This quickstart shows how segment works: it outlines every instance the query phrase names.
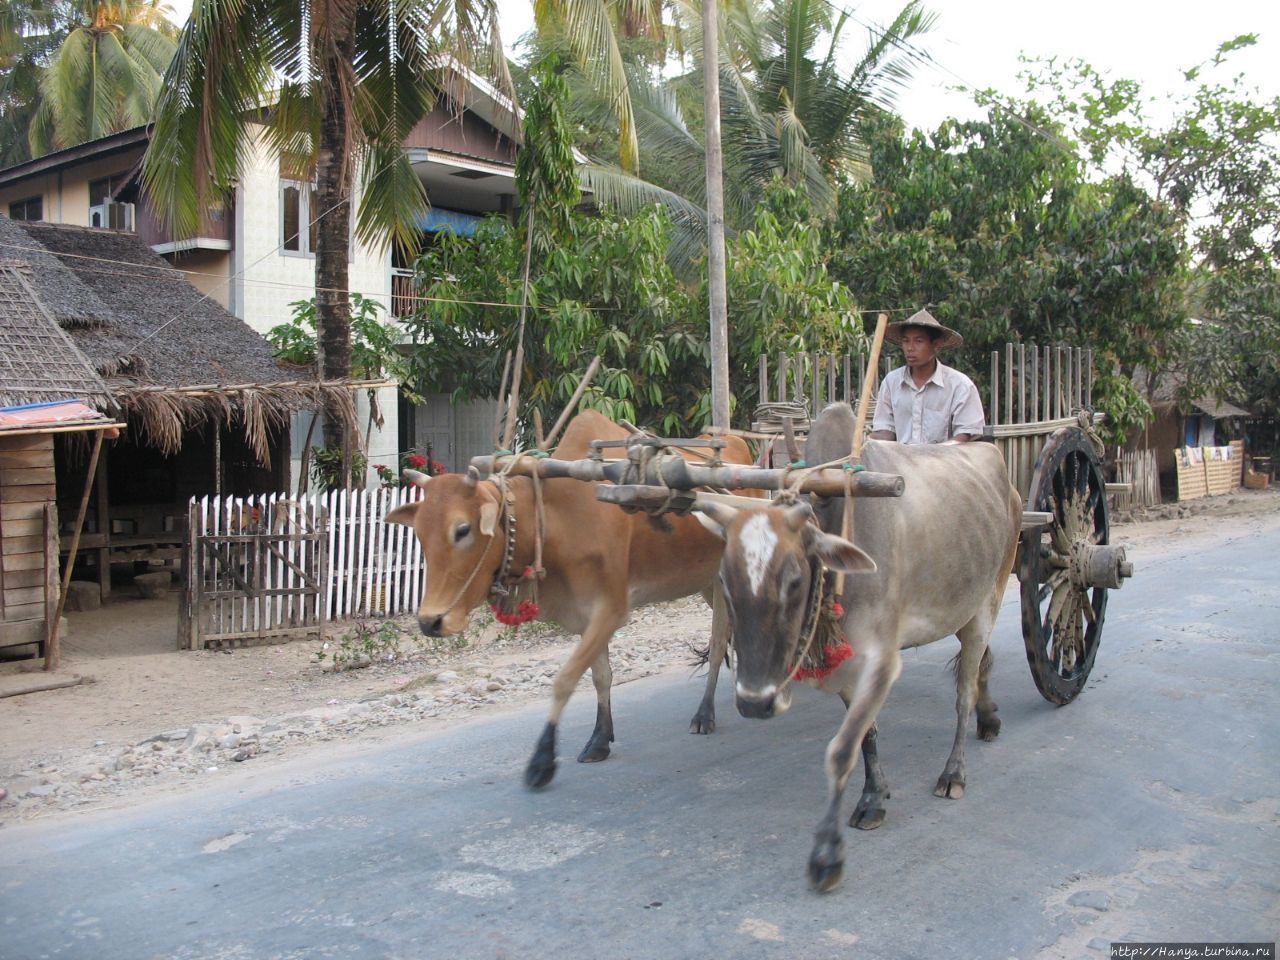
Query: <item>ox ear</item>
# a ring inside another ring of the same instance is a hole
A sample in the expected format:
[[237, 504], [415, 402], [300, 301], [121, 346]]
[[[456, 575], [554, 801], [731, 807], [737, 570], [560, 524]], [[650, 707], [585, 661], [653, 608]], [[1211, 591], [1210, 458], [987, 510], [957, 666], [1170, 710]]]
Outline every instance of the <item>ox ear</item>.
[[737, 508], [718, 502], [697, 498], [693, 514], [700, 523], [711, 533], [721, 539], [725, 539], [725, 530], [739, 512]]
[[480, 531], [482, 535], [489, 537], [493, 536], [496, 529], [496, 525], [499, 513], [499, 504], [495, 501], [487, 501], [480, 506]]
[[383, 522], [404, 525], [412, 528], [415, 524], [418, 501], [406, 503], [396, 507], [385, 515]]
[[819, 557], [828, 568], [834, 571], [846, 573], [874, 573], [878, 568], [873, 559], [850, 541], [840, 537], [820, 532], [815, 539], [815, 546]]

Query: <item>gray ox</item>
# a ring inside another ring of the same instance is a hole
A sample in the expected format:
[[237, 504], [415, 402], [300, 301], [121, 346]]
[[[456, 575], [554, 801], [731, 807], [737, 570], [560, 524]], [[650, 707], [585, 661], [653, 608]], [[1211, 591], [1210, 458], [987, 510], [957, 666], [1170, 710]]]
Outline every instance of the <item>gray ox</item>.
[[[593, 485], [570, 478], [544, 481], [545, 537], [543, 559], [546, 576], [539, 588], [540, 619], [553, 621], [582, 637], [554, 680], [550, 717], [526, 769], [524, 782], [533, 789], [547, 785], [554, 776], [557, 727], [563, 710], [579, 679], [590, 666], [598, 700], [595, 730], [577, 759], [582, 763], [605, 760], [613, 740], [608, 644], [636, 606], [702, 593], [710, 602], [723, 544], [692, 517], [671, 517], [671, 532], [657, 531], [644, 515], [630, 514], [595, 499]], [[424, 550], [428, 575], [418, 614], [420, 629], [430, 637], [461, 633], [472, 610], [485, 601], [504, 556], [507, 509], [517, 519], [511, 569], [519, 571], [534, 561], [535, 511], [531, 479], [509, 478], [514, 503], [508, 509], [494, 481], [470, 482], [460, 474], [427, 478], [417, 473], [413, 479], [427, 490], [423, 500], [393, 509], [384, 519], [413, 527]], [[592, 439], [625, 439], [629, 432], [595, 411], [586, 411], [573, 418], [554, 454], [563, 460], [587, 456]], [[714, 691], [727, 640], [722, 603], [715, 603], [707, 687], [689, 732], [710, 733], [714, 728]], [[721, 458], [730, 463], [750, 463], [750, 453], [741, 438], [729, 437]]]
[[[876, 754], [876, 718], [901, 669], [900, 651], [955, 634], [961, 642], [956, 671], [956, 729], [953, 747], [934, 792], [941, 797], [960, 798], [965, 786], [964, 749], [966, 726], [976, 705], [979, 739], [994, 740], [1001, 726], [986, 684], [992, 660], [988, 643], [1015, 556], [1022, 506], [997, 448], [989, 444], [913, 446], [869, 440], [861, 458], [868, 470], [903, 475], [906, 490], [901, 498], [857, 500], [854, 515], [854, 543], [823, 531], [840, 530], [841, 500], [818, 503], [820, 530], [808, 504], [741, 509], [719, 503], [700, 504], [708, 527], [727, 540], [721, 568], [737, 659], [736, 703], [743, 716], [762, 718], [780, 715], [790, 704], [790, 688], [812, 576], [826, 568], [849, 573], [841, 601], [845, 610], [843, 628], [855, 654], [815, 686], [841, 696], [848, 710], [826, 753], [830, 803], [818, 827], [808, 867], [810, 882], [821, 891], [831, 889], [842, 876], [844, 855], [839, 816], [842, 795], [861, 748], [866, 784], [849, 824], [867, 830], [880, 825], [889, 791]], [[826, 408], [815, 422], [805, 453], [808, 464], [827, 463], [850, 453], [855, 420], [847, 403]]]

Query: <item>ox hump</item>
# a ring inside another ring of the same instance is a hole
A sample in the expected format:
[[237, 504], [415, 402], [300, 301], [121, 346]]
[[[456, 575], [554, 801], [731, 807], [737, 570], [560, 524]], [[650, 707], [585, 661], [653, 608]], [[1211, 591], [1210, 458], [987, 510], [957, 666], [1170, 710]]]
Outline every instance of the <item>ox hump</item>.
[[759, 595], [772, 561], [778, 542], [778, 537], [772, 526], [768, 515], [762, 511], [751, 515], [743, 525], [740, 534], [743, 561], [752, 592]]

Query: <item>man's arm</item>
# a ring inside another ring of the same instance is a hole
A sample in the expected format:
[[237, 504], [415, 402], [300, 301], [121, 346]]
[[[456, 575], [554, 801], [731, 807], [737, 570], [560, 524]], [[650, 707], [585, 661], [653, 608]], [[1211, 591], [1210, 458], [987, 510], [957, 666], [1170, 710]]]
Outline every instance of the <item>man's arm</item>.
[[872, 431], [869, 435], [871, 439], [892, 441], [897, 439], [896, 429], [894, 419], [892, 373], [884, 377], [876, 396], [875, 413], [872, 422]]
[[957, 390], [952, 407], [952, 438], [955, 442], [962, 443], [973, 441], [981, 438], [985, 425], [985, 417], [978, 390], [971, 380], [966, 379], [966, 388]]

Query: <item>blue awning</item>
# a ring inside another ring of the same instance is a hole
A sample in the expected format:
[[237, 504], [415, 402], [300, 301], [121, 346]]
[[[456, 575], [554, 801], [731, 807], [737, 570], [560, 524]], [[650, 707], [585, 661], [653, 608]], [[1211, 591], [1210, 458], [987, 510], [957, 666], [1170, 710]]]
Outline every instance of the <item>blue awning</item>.
[[419, 220], [419, 225], [424, 232], [441, 232], [447, 230], [461, 236], [473, 236], [483, 218], [479, 216], [438, 207], [433, 207]]

